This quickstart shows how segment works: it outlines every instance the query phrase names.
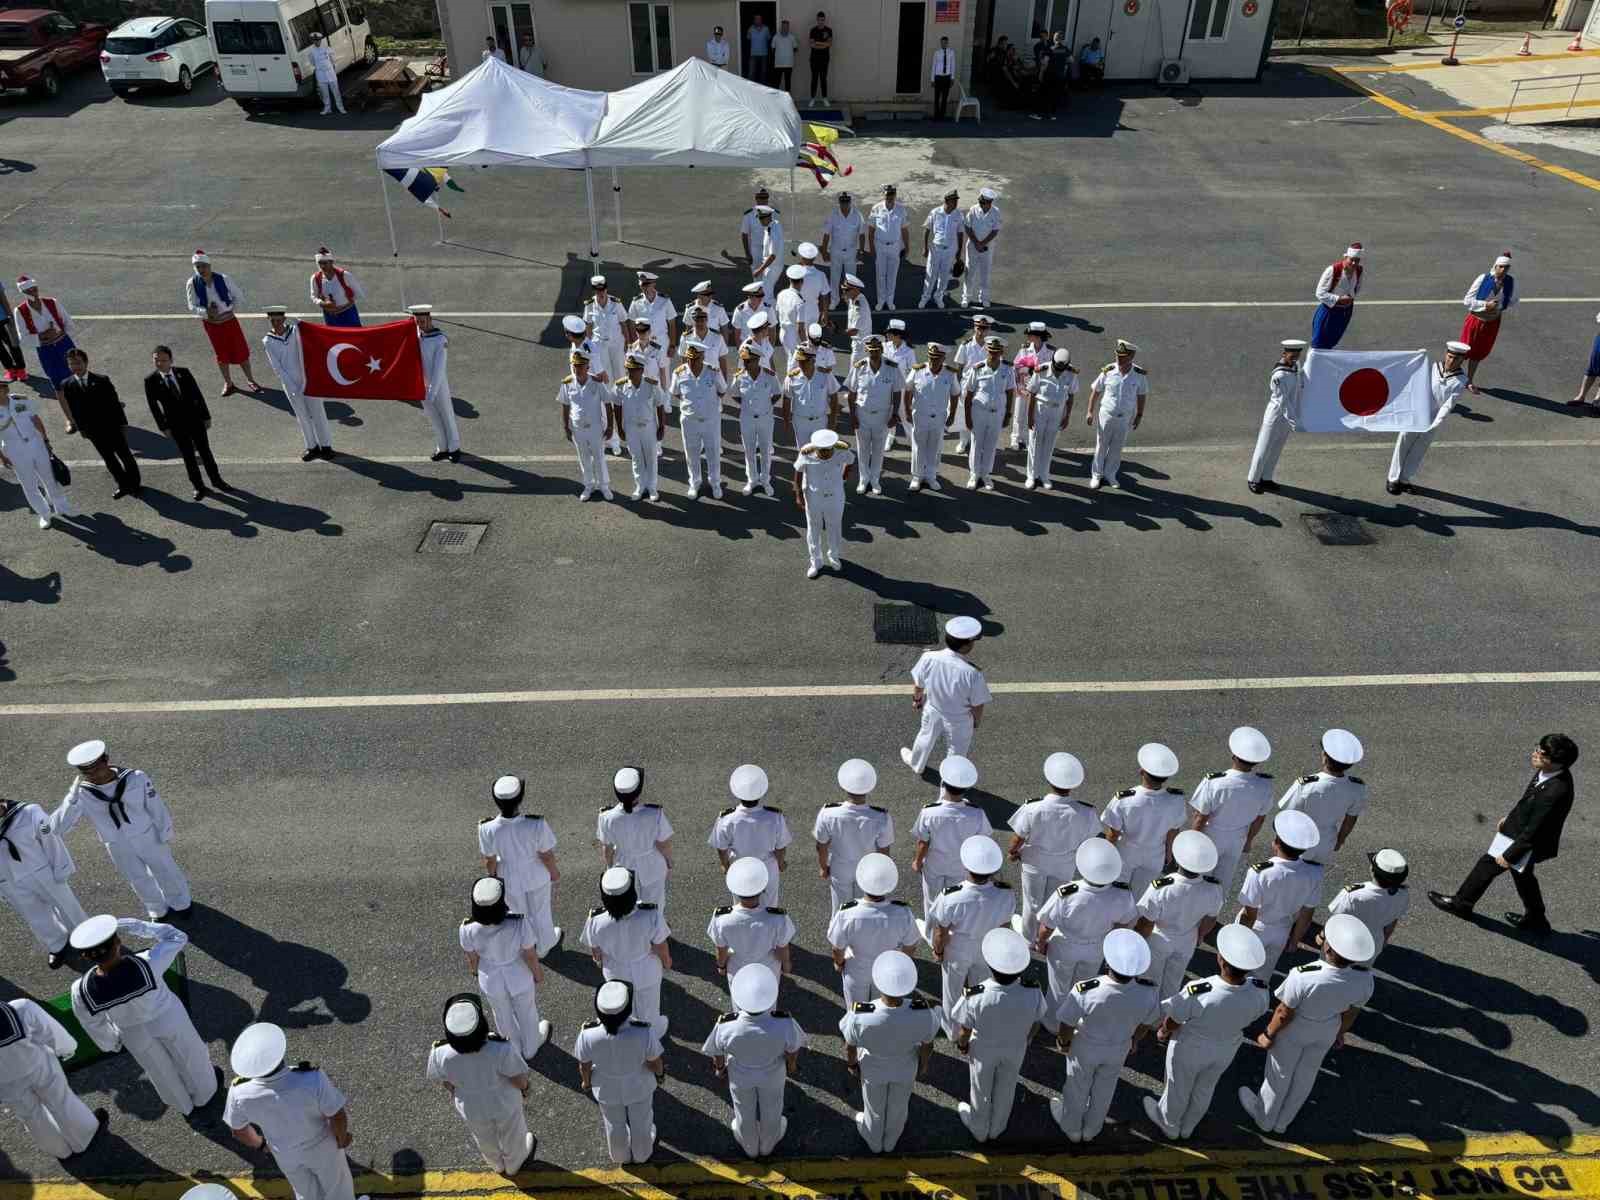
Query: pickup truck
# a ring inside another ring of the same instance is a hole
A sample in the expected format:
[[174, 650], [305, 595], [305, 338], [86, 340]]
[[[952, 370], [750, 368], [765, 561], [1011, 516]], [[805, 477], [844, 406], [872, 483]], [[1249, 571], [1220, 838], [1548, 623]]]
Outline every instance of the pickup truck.
[[69, 71], [98, 64], [98, 57], [108, 32], [106, 24], [77, 22], [52, 9], [0, 9], [0, 92], [25, 89], [38, 96], [53, 97], [60, 93], [63, 76]]

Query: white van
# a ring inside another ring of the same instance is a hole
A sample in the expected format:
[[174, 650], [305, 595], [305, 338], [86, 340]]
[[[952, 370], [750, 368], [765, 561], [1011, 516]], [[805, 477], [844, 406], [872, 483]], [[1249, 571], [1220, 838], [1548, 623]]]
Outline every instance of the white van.
[[320, 31], [341, 72], [358, 62], [377, 63], [378, 53], [361, 0], [205, 0], [205, 16], [216, 52], [218, 80], [242, 108], [250, 109], [261, 103], [316, 97], [314, 73], [310, 60], [311, 34]]

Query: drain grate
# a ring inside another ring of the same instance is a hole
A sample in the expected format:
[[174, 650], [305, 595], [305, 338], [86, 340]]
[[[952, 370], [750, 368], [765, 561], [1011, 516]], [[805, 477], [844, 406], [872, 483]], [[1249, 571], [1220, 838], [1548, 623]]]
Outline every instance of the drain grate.
[[927, 645], [938, 639], [938, 619], [935, 611], [919, 604], [874, 604], [873, 625], [875, 641], [879, 643]]
[[1321, 544], [1333, 546], [1355, 546], [1375, 544], [1376, 540], [1359, 518], [1348, 514], [1326, 513], [1302, 514], [1301, 518], [1310, 534]]
[[468, 522], [434, 521], [417, 549], [419, 553], [431, 553], [453, 555], [471, 554], [477, 549], [488, 527], [488, 522]]

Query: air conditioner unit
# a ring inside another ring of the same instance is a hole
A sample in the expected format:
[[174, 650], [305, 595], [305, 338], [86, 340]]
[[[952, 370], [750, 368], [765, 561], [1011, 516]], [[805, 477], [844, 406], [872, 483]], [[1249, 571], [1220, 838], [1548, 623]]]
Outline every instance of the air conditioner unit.
[[1186, 85], [1189, 80], [1189, 66], [1186, 60], [1180, 59], [1163, 59], [1160, 64], [1158, 72], [1158, 82], [1164, 86], [1175, 86]]

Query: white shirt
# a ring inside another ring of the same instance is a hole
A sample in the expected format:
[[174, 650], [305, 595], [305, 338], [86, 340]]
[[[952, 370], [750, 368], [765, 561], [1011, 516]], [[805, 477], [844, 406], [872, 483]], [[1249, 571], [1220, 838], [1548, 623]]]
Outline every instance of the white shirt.
[[58, 1021], [32, 1000], [17, 998], [2, 1006], [6, 1011], [0, 1014], [0, 1102], [19, 1107], [33, 1102], [53, 1081], [52, 1060], [69, 1058], [76, 1052], [77, 1043]]
[[1226, 771], [1206, 774], [1189, 799], [1189, 806], [1197, 812], [1209, 816], [1204, 832], [1220, 847], [1240, 846], [1251, 824], [1271, 811], [1273, 802], [1271, 775], [1231, 769]]
[[1453, 410], [1467, 383], [1465, 373], [1459, 369], [1447, 374], [1443, 369], [1443, 363], [1434, 363], [1431, 372], [1431, 386], [1435, 409], [1428, 431], [1436, 430]]
[[832, 878], [854, 889], [854, 868], [866, 854], [890, 849], [894, 839], [893, 819], [887, 808], [853, 801], [840, 801], [824, 804], [814, 820], [813, 835], [815, 842], [829, 847], [829, 867]]
[[1092, 803], [1050, 792], [1045, 797], [1027, 801], [1014, 812], [1007, 824], [1024, 842], [1020, 852], [1023, 865], [1060, 877], [1071, 875], [1074, 869], [1076, 851], [1083, 841], [1099, 832], [1099, 817]]
[[798, 342], [801, 335], [801, 328], [806, 322], [804, 317], [806, 302], [802, 292], [792, 287], [786, 287], [776, 295], [775, 306], [779, 335], [786, 346], [792, 349]]
[[1315, 906], [1320, 896], [1323, 873], [1322, 868], [1301, 860], [1293, 861], [1275, 857], [1253, 866], [1247, 871], [1238, 897], [1242, 906], [1258, 910], [1255, 926], [1258, 932], [1263, 928], [1283, 929], [1291, 926], [1302, 908]]
[[847, 959], [854, 960], [869, 973], [871, 965], [881, 953], [915, 945], [919, 938], [914, 915], [906, 901], [886, 899], [880, 901], [854, 899], [843, 902], [829, 922], [826, 936], [831, 947], [845, 952]]
[[620, 919], [614, 918], [603, 906], [590, 909], [580, 939], [581, 946], [600, 952], [605, 968], [614, 969], [638, 962], [653, 955], [653, 947], [665, 943], [672, 934], [663, 914], [656, 904], [640, 902]]
[[92, 785], [81, 776], [76, 778], [51, 818], [51, 827], [57, 834], [66, 835], [86, 814], [104, 844], [108, 846], [129, 840], [151, 838], [162, 843], [170, 843], [174, 835], [174, 826], [170, 812], [150, 779], [141, 769], [115, 768], [118, 775], [108, 784]]
[[793, 839], [781, 810], [763, 805], [739, 804], [721, 811], [708, 838], [708, 845], [720, 852], [731, 852], [733, 859], [752, 857], [772, 861], [776, 851], [787, 847]]
[[627, 312], [616, 298], [608, 295], [603, 306], [592, 298], [585, 303], [582, 314], [583, 318], [589, 326], [596, 341], [608, 343], [614, 341], [620, 345], [626, 343], [622, 328], [622, 321], [626, 318]]
[[[832, 374], [819, 370], [814, 370], [809, 380], [801, 369], [796, 367], [789, 371], [782, 386], [782, 394], [790, 405], [792, 414], [803, 420], [824, 420], [828, 412], [829, 401], [838, 391], [838, 382]], [[842, 455], [837, 451], [829, 462], [836, 462]]]
[[1138, 400], [1146, 396], [1148, 392], [1148, 381], [1143, 368], [1132, 364], [1126, 373], [1122, 372], [1116, 363], [1112, 362], [1103, 367], [1090, 389], [1099, 396], [1098, 413], [1106, 417], [1132, 416], [1136, 413]]
[[[233, 279], [220, 272], [213, 271], [211, 278], [206, 284], [206, 303], [200, 303], [197, 285], [198, 275], [191, 273], [185, 285], [187, 306], [194, 315], [204, 317], [211, 315], [207, 305], [214, 305], [218, 315], [232, 313], [242, 306], [242, 293]], [[217, 282], [220, 278], [228, 291], [228, 300], [223, 300]]]
[[1464, 295], [1464, 305], [1468, 311], [1476, 315], [1485, 316], [1488, 300], [1498, 301], [1499, 305], [1493, 314], [1488, 315], [1486, 319], [1494, 320], [1517, 303], [1515, 287], [1510, 301], [1506, 301], [1503, 279], [1495, 282], [1488, 296], [1481, 300], [1477, 298], [1477, 293], [1486, 277], [1490, 276], [1492, 272], [1485, 272], [1476, 276]]
[[1015, 1061], [1024, 1057], [1034, 1026], [1046, 1016], [1048, 1006], [1043, 991], [1037, 983], [1019, 980], [1003, 985], [992, 979], [965, 989], [951, 1009], [951, 1019], [956, 1026], [972, 1029], [971, 1054], [978, 1062], [998, 1058]]
[[451, 399], [447, 376], [447, 358], [448, 338], [442, 329], [435, 327], [427, 332], [419, 334], [419, 347], [423, 364], [427, 399], [438, 403], [449, 404]]
[[963, 382], [963, 394], [970, 397], [973, 408], [1004, 415], [1008, 407], [1008, 393], [1015, 391], [1014, 368], [1002, 361], [999, 365], [991, 366], [985, 358], [967, 369]]
[[1114, 928], [1133, 925], [1137, 918], [1136, 904], [1128, 884], [1092, 885], [1080, 879], [1059, 887], [1049, 896], [1037, 915], [1039, 925], [1053, 930], [1052, 938], [1072, 945], [1093, 947], [1097, 955], [1105, 936]]
[[1361, 814], [1367, 806], [1368, 790], [1363, 780], [1353, 775], [1335, 776], [1323, 771], [1297, 779], [1278, 801], [1279, 809], [1304, 811], [1317, 824], [1319, 843], [1304, 852], [1304, 857], [1313, 862], [1327, 862], [1333, 857], [1339, 831], [1345, 818]]
[[795, 63], [795, 56], [799, 44], [797, 36], [793, 33], [777, 32], [772, 37], [772, 66], [779, 68], [792, 68]]
[[712, 64], [718, 66], [726, 66], [729, 61], [729, 44], [726, 40], [713, 37], [706, 42], [705, 47], [707, 60]]
[[[765, 233], [753, 206], [744, 211], [740, 224], [740, 234], [748, 240], [751, 250], [758, 260], [762, 257], [761, 250]], [[773, 226], [779, 226], [778, 215], [779, 210], [775, 209], [772, 219]]]
[[955, 73], [955, 51], [946, 47], [935, 50], [932, 61], [930, 80], [935, 81], [942, 77], [953, 77]]
[[964, 874], [960, 858], [960, 847], [970, 836], [990, 836], [992, 828], [985, 812], [964, 802], [947, 800], [941, 793], [941, 798], [925, 805], [920, 809], [912, 827], [912, 835], [915, 840], [926, 844], [928, 848], [924, 856], [924, 871], [940, 876], [960, 876]]
[[741, 417], [765, 418], [772, 415], [778, 391], [778, 382], [773, 372], [764, 368], [753, 378], [742, 368], [735, 376], [728, 388], [728, 396], [738, 404]]
[[312, 302], [316, 303], [325, 298], [330, 299], [336, 308], [341, 308], [365, 298], [364, 290], [352, 272], [343, 269], [343, 282], [338, 273], [325, 277], [320, 269], [311, 275], [309, 292]]
[[[320, 82], [332, 83], [337, 81], [337, 72], [333, 52], [326, 45], [318, 44], [310, 50], [309, 55], [316, 79]], [[498, 56], [504, 59], [503, 53], [497, 51]]]
[[1328, 1023], [1338, 1020], [1346, 1010], [1363, 1007], [1372, 996], [1375, 985], [1374, 977], [1366, 966], [1357, 965], [1337, 967], [1324, 961], [1302, 965], [1289, 972], [1274, 994], [1279, 1001], [1295, 1011], [1297, 1021]]
[[1165, 859], [1167, 833], [1182, 827], [1185, 821], [1185, 802], [1181, 788], [1152, 789], [1141, 786], [1117, 792], [1105, 810], [1101, 820], [1106, 827], [1121, 834], [1118, 844], [1126, 869], [1130, 865], [1155, 863], [1158, 867]]
[[1029, 379], [1028, 390], [1034, 401], [1035, 420], [1059, 421], [1064, 413], [1067, 405], [1078, 392], [1078, 374], [1069, 368], [1057, 374], [1053, 369], [1036, 371]]
[[1149, 981], [1140, 979], [1121, 982], [1107, 974], [1077, 983], [1062, 999], [1058, 1012], [1059, 1022], [1074, 1029], [1073, 1046], [1086, 1043], [1102, 1046], [1125, 1046], [1139, 1026], [1155, 1027], [1161, 1021], [1161, 1006], [1156, 987]]
[[1410, 898], [1408, 889], [1402, 884], [1393, 893], [1371, 881], [1348, 885], [1337, 893], [1328, 905], [1330, 915], [1354, 915], [1366, 925], [1373, 937], [1377, 953], [1381, 953], [1385, 945], [1384, 931], [1388, 926], [1401, 920], [1409, 911]]
[[1334, 307], [1339, 299], [1346, 297], [1354, 298], [1360, 290], [1361, 272], [1356, 268], [1341, 268], [1340, 277], [1336, 285], [1333, 280], [1335, 265], [1331, 264], [1321, 273], [1315, 291], [1315, 297], [1322, 306]]
[[[59, 322], [42, 296], [37, 309], [33, 308], [24, 296], [14, 308], [13, 319], [20, 344], [34, 349], [41, 345], [40, 335], [51, 329], [56, 329], [69, 337], [74, 331], [75, 326], [70, 314], [58, 300], [50, 297], [60, 318]], [[32, 331], [27, 327], [30, 319], [33, 325]]]
[[857, 1047], [861, 1079], [865, 1084], [912, 1083], [918, 1071], [920, 1046], [932, 1042], [940, 1025], [941, 1007], [914, 996], [893, 1007], [881, 1001], [858, 1004], [840, 1020], [839, 1026], [845, 1045]]
[[1217, 974], [1182, 986], [1176, 994], [1161, 1001], [1163, 1014], [1183, 1027], [1175, 1036], [1180, 1040], [1195, 1038], [1227, 1043], [1236, 1042], [1242, 1030], [1267, 1012], [1271, 1005], [1265, 982], [1252, 976], [1240, 984], [1230, 983]]
[[466, 919], [458, 928], [458, 941], [462, 950], [478, 957], [477, 971], [480, 987], [491, 987], [499, 976], [506, 974], [519, 978], [531, 973], [522, 951], [537, 949], [537, 937], [532, 921], [514, 912], [498, 924], [490, 925]]
[[542, 50], [536, 44], [520, 46], [518, 50], [518, 59], [520, 67], [526, 72], [536, 76], [543, 77], [546, 73], [546, 67]]
[[726, 1059], [728, 1080], [732, 1086], [752, 1086], [781, 1081], [786, 1077], [786, 1055], [798, 1053], [805, 1046], [805, 1038], [797, 1021], [785, 1011], [775, 1010], [759, 1014], [737, 1012], [719, 1017], [701, 1049], [706, 1055]]
[[653, 339], [663, 347], [668, 346], [668, 322], [677, 318], [678, 312], [670, 300], [659, 292], [652, 301], [642, 294], [634, 299], [628, 307], [629, 319], [636, 324], [644, 323], [649, 325]]
[[[753, 350], [757, 353], [763, 370], [770, 372], [775, 351], [775, 346], [770, 337], [764, 340], [760, 340], [747, 336], [740, 343], [738, 348], [741, 356], [746, 347]], [[776, 385], [781, 388], [781, 382]]]
[[980, 339], [975, 335], [962, 340], [956, 347], [952, 361], [957, 373], [964, 374], [969, 367], [986, 362], [987, 353]]
[[946, 715], [967, 716], [971, 708], [988, 704], [993, 699], [982, 671], [964, 656], [949, 648], [935, 651], [924, 651], [910, 673], [914, 684], [925, 692], [925, 704]]
[[897, 365], [880, 357], [880, 364], [875, 370], [866, 358], [852, 366], [845, 387], [853, 396], [860, 420], [879, 426], [887, 422], [906, 384]]
[[1222, 887], [1212, 876], [1191, 877], [1179, 872], [1157, 877], [1150, 883], [1137, 903], [1139, 915], [1153, 923], [1152, 938], [1158, 935], [1170, 944], [1179, 944], [1194, 937], [1200, 922], [1218, 911], [1225, 899]]
[[584, 1023], [575, 1042], [574, 1055], [578, 1062], [590, 1064], [592, 1092], [598, 1103], [609, 1105], [628, 1105], [649, 1099], [657, 1086], [654, 1073], [645, 1063], [662, 1058], [663, 1048], [660, 1039], [649, 1022], [631, 1019], [622, 1025], [614, 1035], [607, 1032], [599, 1020], [592, 1018]]
[[612, 403], [622, 409], [622, 424], [627, 428], [636, 430], [657, 429], [657, 411], [662, 408], [670, 408], [670, 402], [647, 368], [637, 388], [626, 379], [614, 389]]
[[917, 366], [910, 377], [912, 423], [916, 428], [927, 429], [944, 426], [949, 417], [950, 403], [959, 386], [957, 375], [947, 368], [942, 368], [936, 376], [927, 365]]
[[941, 205], [930, 210], [924, 222], [924, 228], [930, 231], [931, 246], [935, 248], [954, 249], [959, 236], [965, 231], [965, 220], [963, 214], [958, 210], [947, 210]]
[[681, 365], [673, 372], [670, 389], [671, 397], [675, 401], [683, 419], [715, 419], [720, 411], [720, 400], [727, 387], [719, 370], [709, 364], [709, 356], [697, 377], [687, 364]]
[[520, 814], [512, 817], [496, 816], [483, 821], [477, 826], [480, 855], [497, 858], [498, 874], [506, 885], [508, 904], [514, 896], [520, 904], [520, 894], [545, 886], [550, 882], [549, 871], [539, 855], [555, 850], [557, 841], [548, 821], [540, 815]]
[[828, 243], [828, 251], [831, 259], [836, 262], [842, 259], [847, 264], [856, 261], [864, 231], [864, 220], [859, 209], [852, 203], [850, 211], [846, 214], [836, 206], [829, 213], [822, 223], [822, 236]]
[[907, 379], [916, 365], [916, 353], [914, 348], [902, 338], [898, 344], [894, 341], [894, 335], [886, 335], [883, 351], [884, 358], [896, 364]]
[[778, 948], [788, 946], [796, 934], [795, 924], [782, 907], [723, 905], [715, 909], [707, 928], [707, 936], [717, 948], [730, 951], [725, 974], [730, 982], [744, 966], [759, 962], [767, 966], [778, 976], [782, 968], [775, 952]]
[[808, 324], [818, 321], [820, 314], [820, 298], [829, 294], [829, 282], [825, 273], [814, 265], [807, 267], [806, 275], [800, 282], [800, 293], [804, 301], [803, 321]]
[[289, 321], [282, 336], [269, 331], [261, 340], [267, 358], [281, 382], [286, 392], [294, 396], [302, 396], [306, 387], [298, 321]]
[[898, 253], [901, 246], [902, 234], [906, 221], [906, 209], [897, 202], [892, 208], [879, 201], [870, 211], [868, 220], [873, 230], [874, 248], [877, 253]]
[[434, 1042], [428, 1057], [425, 1073], [429, 1080], [449, 1083], [452, 1087], [452, 1103], [461, 1117], [470, 1122], [498, 1121], [513, 1117], [522, 1107], [522, 1095], [510, 1081], [528, 1073], [528, 1065], [517, 1049], [501, 1036], [491, 1033], [483, 1046], [475, 1052], [461, 1053], [442, 1040]]
[[242, 1128], [246, 1125], [256, 1125], [271, 1147], [278, 1152], [303, 1152], [333, 1139], [328, 1120], [346, 1107], [346, 1099], [321, 1070], [308, 1064], [283, 1068], [263, 1078], [235, 1082], [228, 1091], [222, 1118], [230, 1128]]
[[81, 1025], [98, 1047], [110, 1054], [121, 1048], [126, 1030], [175, 1015], [186, 1015], [181, 1003], [166, 986], [164, 972], [189, 941], [187, 934], [170, 925], [122, 917], [117, 923], [119, 935], [126, 941], [130, 936], [154, 939], [154, 945], [136, 954], [126, 954], [107, 974], [98, 977], [93, 969], [71, 985], [71, 1008]]
[[[736, 306], [729, 316], [729, 322], [736, 332], [737, 340], [742, 343], [750, 334], [749, 323], [757, 314], [768, 310], [759, 294], [752, 299], [742, 302]], [[769, 323], [772, 318], [769, 312]]]
[[602, 809], [597, 821], [596, 840], [614, 850], [613, 863], [633, 870], [640, 880], [654, 881], [664, 876], [667, 870], [665, 860], [656, 848], [657, 844], [667, 842], [673, 835], [673, 829], [664, 812], [658, 804], [636, 804], [630, 814], [620, 802]]
[[573, 431], [603, 430], [605, 425], [604, 407], [611, 402], [611, 389], [600, 382], [591, 375], [580, 385], [574, 376], [568, 375], [558, 387], [557, 402], [569, 409], [569, 419]]
[[844, 489], [844, 470], [856, 461], [854, 453], [848, 450], [835, 450], [831, 457], [824, 459], [810, 452], [799, 455], [795, 460], [794, 469], [802, 473], [806, 496], [816, 498], [829, 498], [842, 496]]
[[928, 910], [926, 923], [931, 943], [934, 927], [949, 930], [944, 952], [944, 962], [948, 964], [979, 961], [982, 938], [991, 930], [1008, 926], [1017, 906], [1016, 894], [1009, 884], [995, 880], [980, 884], [967, 880], [948, 886], [933, 898]]
[[21, 879], [41, 874], [56, 882], [62, 882], [75, 872], [75, 865], [61, 838], [52, 830], [49, 819], [41, 806], [30, 803], [17, 803], [0, 820], [0, 892]]
[[853, 340], [852, 352], [872, 331], [871, 304], [859, 290], [855, 297], [847, 301], [846, 328]]
[[[973, 204], [965, 213], [965, 224], [968, 234], [977, 239], [983, 238], [1002, 227], [1002, 215], [998, 205], [992, 201], [986, 213], [980, 204]], [[992, 248], [996, 239], [987, 244]]]

